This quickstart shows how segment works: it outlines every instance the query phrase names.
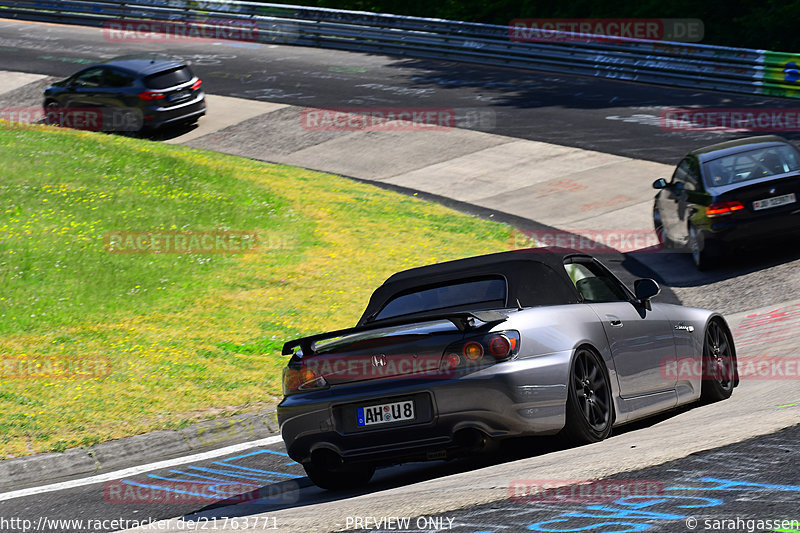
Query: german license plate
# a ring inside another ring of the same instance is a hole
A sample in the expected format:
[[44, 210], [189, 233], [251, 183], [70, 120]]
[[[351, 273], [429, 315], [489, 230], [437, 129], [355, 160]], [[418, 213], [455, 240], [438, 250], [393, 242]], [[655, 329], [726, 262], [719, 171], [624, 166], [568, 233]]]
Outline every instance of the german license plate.
[[780, 206], [796, 202], [796, 197], [794, 193], [789, 194], [783, 195], [765, 199], [759, 200], [753, 202], [753, 210], [759, 210]]
[[414, 419], [414, 402], [410, 400], [404, 401], [357, 408], [357, 425], [360, 427], [369, 426], [375, 424], [389, 423]]
[[174, 101], [181, 100], [187, 98], [191, 95], [191, 91], [180, 91], [170, 95], [169, 99], [171, 100], [169, 101]]

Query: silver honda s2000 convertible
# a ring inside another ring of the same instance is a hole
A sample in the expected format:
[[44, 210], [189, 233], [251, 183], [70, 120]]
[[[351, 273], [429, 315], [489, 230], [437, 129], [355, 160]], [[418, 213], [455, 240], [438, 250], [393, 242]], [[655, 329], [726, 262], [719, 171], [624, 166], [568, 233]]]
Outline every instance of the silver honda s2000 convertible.
[[559, 434], [576, 443], [594, 442], [606, 438], [614, 427], [702, 399], [708, 401], [727, 399], [738, 382], [735, 350], [730, 329], [721, 315], [711, 311], [650, 301], [661, 290], [653, 279], [637, 279], [632, 292], [594, 257], [558, 249], [531, 249], [491, 254], [417, 268], [395, 274], [374, 292], [357, 326], [286, 342], [283, 353], [292, 356], [282, 376], [285, 397], [278, 407], [279, 422], [289, 455], [303, 465], [312, 482], [329, 490], [367, 484], [377, 465], [429, 459], [445, 459], [480, 450], [497, 440], [510, 437]]

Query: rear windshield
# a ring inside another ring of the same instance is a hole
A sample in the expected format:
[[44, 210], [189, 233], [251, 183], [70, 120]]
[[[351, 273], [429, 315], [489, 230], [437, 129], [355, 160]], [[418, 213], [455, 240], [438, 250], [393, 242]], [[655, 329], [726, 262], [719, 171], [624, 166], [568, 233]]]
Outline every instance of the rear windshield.
[[144, 79], [145, 86], [152, 89], [163, 89], [187, 82], [193, 78], [193, 74], [188, 67], [184, 66], [178, 68], [157, 73], [149, 76]]
[[793, 147], [781, 145], [742, 152], [712, 160], [704, 163], [704, 172], [707, 186], [713, 187], [729, 185], [800, 170], [800, 158], [797, 151]]
[[457, 281], [444, 285], [416, 290], [412, 292], [399, 295], [388, 302], [378, 314], [376, 319], [380, 320], [424, 312], [434, 312], [438, 310], [473, 309], [486, 309], [503, 307], [506, 301], [507, 287], [505, 279], [501, 277], [494, 277], [485, 279]]

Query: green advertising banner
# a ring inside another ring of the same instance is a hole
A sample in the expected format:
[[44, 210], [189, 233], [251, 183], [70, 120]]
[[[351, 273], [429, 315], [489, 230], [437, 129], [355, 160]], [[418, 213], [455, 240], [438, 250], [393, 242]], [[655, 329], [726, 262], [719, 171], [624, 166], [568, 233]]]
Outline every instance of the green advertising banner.
[[800, 98], [800, 54], [785, 53], [781, 52], [764, 51], [763, 60], [762, 94], [773, 96], [783, 97]]

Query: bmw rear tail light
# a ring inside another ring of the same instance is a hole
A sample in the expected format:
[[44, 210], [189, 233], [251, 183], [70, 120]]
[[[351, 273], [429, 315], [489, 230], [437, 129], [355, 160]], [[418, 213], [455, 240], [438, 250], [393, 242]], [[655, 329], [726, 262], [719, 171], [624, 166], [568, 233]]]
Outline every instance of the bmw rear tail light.
[[513, 358], [518, 354], [520, 346], [520, 336], [518, 331], [504, 331], [491, 333], [478, 337], [462, 340], [447, 347], [442, 357], [440, 367], [443, 371], [452, 370], [460, 367], [464, 368], [477, 365], [486, 365], [509, 360]]
[[200, 88], [202, 84], [202, 80], [198, 78], [191, 86], [191, 90], [195, 90]]
[[288, 366], [283, 369], [283, 391], [284, 395], [288, 395], [296, 393], [326, 388], [328, 384], [324, 377], [314, 369], [302, 364], [298, 367]]
[[736, 211], [744, 209], [744, 207], [742, 203], [738, 201], [728, 201], [726, 202], [720, 202], [712, 203], [707, 209], [705, 214], [709, 217], [714, 217], [728, 215]]
[[165, 98], [167, 96], [165, 94], [157, 91], [146, 91], [138, 94], [138, 97], [140, 100], [147, 101], [157, 100]]

